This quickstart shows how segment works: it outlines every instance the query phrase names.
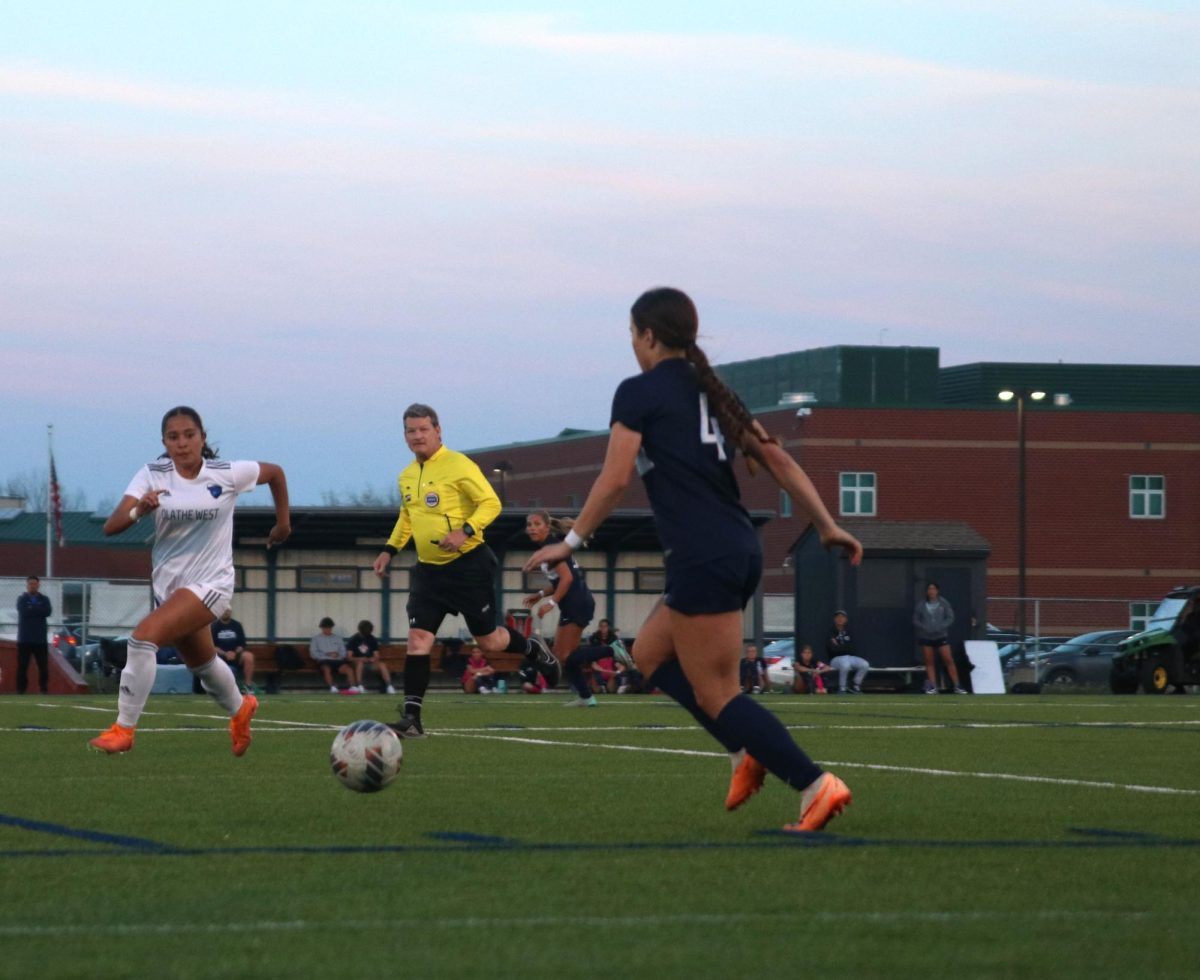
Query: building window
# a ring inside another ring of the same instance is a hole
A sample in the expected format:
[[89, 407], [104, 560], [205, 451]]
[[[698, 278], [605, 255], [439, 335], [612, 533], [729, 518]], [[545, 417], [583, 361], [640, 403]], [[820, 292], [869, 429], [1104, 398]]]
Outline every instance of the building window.
[[665, 569], [639, 568], [635, 570], [635, 592], [662, 594], [665, 589]]
[[842, 516], [876, 516], [876, 474], [868, 472], [842, 472], [839, 477], [840, 497], [840, 512]]
[[357, 591], [359, 587], [359, 574], [356, 568], [300, 568], [299, 572], [298, 591]]
[[1147, 623], [1157, 606], [1157, 602], [1130, 602], [1129, 607], [1129, 629], [1139, 633], [1147, 629]]
[[1160, 475], [1130, 475], [1129, 513], [1131, 518], [1140, 519], [1162, 519], [1165, 515], [1165, 477]]
[[779, 516], [782, 518], [788, 518], [793, 515], [792, 500], [790, 494], [785, 490], [780, 489], [779, 502]]

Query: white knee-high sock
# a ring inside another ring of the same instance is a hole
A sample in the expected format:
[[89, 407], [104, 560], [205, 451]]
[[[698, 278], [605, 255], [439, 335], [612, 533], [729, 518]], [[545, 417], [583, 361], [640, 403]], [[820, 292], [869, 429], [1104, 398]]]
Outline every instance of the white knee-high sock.
[[157, 667], [156, 660], [157, 645], [147, 641], [130, 639], [127, 645], [127, 664], [121, 672], [118, 702], [118, 724], [127, 727], [135, 727], [145, 706], [153, 686]]
[[190, 669], [200, 680], [203, 687], [231, 716], [241, 708], [243, 698], [238, 689], [235, 676], [226, 661], [215, 654], [211, 661], [200, 667]]

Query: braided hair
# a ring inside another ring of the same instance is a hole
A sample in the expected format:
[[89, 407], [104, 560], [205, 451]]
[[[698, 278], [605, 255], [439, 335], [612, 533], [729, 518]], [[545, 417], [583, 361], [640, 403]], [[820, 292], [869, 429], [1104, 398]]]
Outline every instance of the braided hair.
[[[165, 437], [168, 422], [172, 417], [183, 416], [190, 418], [205, 437], [201, 453], [202, 459], [217, 459], [217, 451], [208, 445], [206, 434], [201, 418], [196, 410], [190, 407], [181, 405], [170, 409], [164, 414], [161, 424], [161, 435]], [[158, 458], [165, 458], [170, 454], [164, 453]]]
[[658, 341], [667, 347], [683, 351], [686, 359], [695, 369], [699, 383], [726, 439], [743, 453], [751, 476], [756, 472], [758, 462], [763, 462], [762, 445], [767, 442], [778, 443], [777, 438], [760, 436], [761, 428], [741, 400], [716, 374], [703, 351], [696, 342], [698, 334], [698, 313], [692, 300], [682, 291], [668, 287], [661, 287], [644, 292], [631, 307], [631, 317], [638, 331], [650, 330]]

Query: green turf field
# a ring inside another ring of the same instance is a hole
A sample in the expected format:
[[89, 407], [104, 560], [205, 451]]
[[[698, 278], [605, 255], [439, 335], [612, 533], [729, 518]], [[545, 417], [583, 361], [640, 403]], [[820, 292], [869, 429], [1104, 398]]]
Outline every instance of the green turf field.
[[598, 709], [563, 709], [559, 697], [434, 695], [425, 711], [431, 738], [407, 744], [402, 774], [384, 793], [357, 796], [341, 787], [328, 772], [328, 750], [335, 728], [358, 718], [394, 719], [396, 698], [311, 695], [264, 697], [249, 754], [234, 760], [223, 721], [203, 697], [153, 696], [132, 753], [111, 758], [87, 751], [85, 741], [114, 719], [114, 698], [6, 697], [0, 701], [0, 977], [21, 977], [723, 977], [1196, 976], [1200, 963], [1200, 697], [768, 697], [803, 746], [851, 785], [855, 804], [822, 835], [783, 836], [777, 828], [796, 817], [797, 795], [773, 781], [738, 813], [723, 811], [729, 763], [680, 710], [659, 697], [607, 698]]

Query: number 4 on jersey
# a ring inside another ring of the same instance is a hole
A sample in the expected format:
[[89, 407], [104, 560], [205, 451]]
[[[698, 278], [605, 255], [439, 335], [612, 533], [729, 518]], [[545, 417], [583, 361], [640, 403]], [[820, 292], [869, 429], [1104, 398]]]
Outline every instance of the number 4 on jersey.
[[723, 461], [727, 459], [725, 448], [725, 441], [716, 418], [710, 415], [707, 397], [706, 393], [700, 393], [699, 397], [700, 413], [700, 438], [702, 443], [716, 445], [718, 458]]

